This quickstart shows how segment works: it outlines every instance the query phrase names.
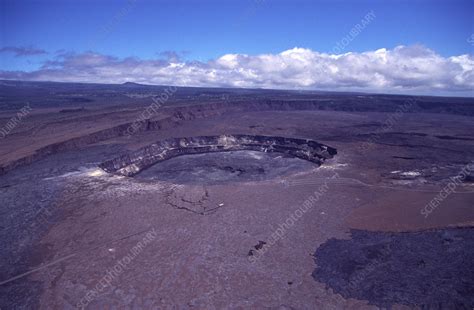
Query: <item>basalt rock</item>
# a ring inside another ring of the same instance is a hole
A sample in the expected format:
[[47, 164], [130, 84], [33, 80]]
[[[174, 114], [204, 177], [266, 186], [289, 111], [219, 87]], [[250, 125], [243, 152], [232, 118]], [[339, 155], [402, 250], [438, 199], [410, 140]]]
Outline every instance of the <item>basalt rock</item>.
[[321, 165], [325, 160], [333, 157], [338, 152], [334, 148], [324, 145], [312, 140], [270, 136], [238, 135], [224, 135], [220, 136], [203, 136], [183, 138], [176, 138], [159, 141], [136, 151], [104, 162], [98, 166], [106, 172], [126, 176], [133, 176], [139, 173], [145, 169], [159, 162], [181, 155], [215, 152], [238, 151], [247, 150], [265, 152], [274, 152], [283, 153]]

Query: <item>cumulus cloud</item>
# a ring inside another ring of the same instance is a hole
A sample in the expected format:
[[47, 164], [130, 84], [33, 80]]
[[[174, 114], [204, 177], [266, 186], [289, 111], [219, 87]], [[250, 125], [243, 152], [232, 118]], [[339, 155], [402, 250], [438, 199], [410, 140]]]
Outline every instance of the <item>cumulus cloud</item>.
[[244, 54], [227, 54], [208, 62], [190, 61], [186, 62], [177, 57], [169, 57], [165, 60], [155, 59], [120, 58], [90, 52], [81, 54], [71, 53], [63, 53], [55, 59], [45, 62], [41, 68], [32, 72], [24, 72], [0, 71], [0, 78], [9, 79], [110, 83], [121, 83], [129, 81], [151, 84], [164, 84], [182, 86], [203, 86], [327, 90], [349, 90], [387, 92], [450, 93], [471, 93], [474, 88], [474, 55], [465, 55], [444, 57], [423, 46], [398, 46], [392, 49], [381, 49], [359, 53], [350, 52], [342, 54], [327, 54], [303, 48], [294, 48], [275, 54], [248, 55]]
[[32, 47], [21, 47], [8, 46], [0, 48], [0, 53], [12, 53], [16, 57], [28, 56], [45, 54], [47, 53], [45, 50], [39, 49]]

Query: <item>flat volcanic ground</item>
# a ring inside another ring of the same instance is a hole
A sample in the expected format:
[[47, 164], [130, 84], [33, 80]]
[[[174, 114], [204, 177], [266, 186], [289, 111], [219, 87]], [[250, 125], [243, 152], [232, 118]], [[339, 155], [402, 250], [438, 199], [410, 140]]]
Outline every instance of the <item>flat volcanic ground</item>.
[[[112, 135], [70, 148], [60, 148], [12, 169], [0, 176], [1, 214], [0, 308], [5, 309], [71, 309], [75, 307], [94, 309], [297, 309], [472, 309], [474, 305], [474, 228], [474, 188], [471, 174], [460, 179], [451, 193], [427, 213], [426, 206], [457, 176], [472, 167], [474, 151], [474, 122], [471, 116], [417, 112], [401, 114], [389, 128], [382, 128], [385, 121], [394, 116], [391, 112], [297, 111], [271, 111], [236, 111], [180, 120], [173, 125], [141, 131], [131, 136]], [[319, 165], [282, 154], [242, 151], [179, 156], [157, 164], [132, 177], [109, 174], [98, 168], [99, 163], [166, 138], [231, 134], [267, 135], [311, 139], [337, 149], [337, 155]], [[50, 115], [41, 122], [41, 109], [36, 116], [26, 120], [5, 142], [3, 149], [27, 148], [30, 140], [39, 144], [61, 133], [54, 129], [68, 127]], [[69, 130], [88, 134], [77, 119]], [[102, 123], [93, 126], [111, 125], [107, 116]]]

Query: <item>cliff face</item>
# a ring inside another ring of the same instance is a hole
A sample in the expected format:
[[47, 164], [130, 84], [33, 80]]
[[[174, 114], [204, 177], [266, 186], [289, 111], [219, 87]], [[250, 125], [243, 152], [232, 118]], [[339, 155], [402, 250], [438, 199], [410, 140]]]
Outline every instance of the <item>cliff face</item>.
[[311, 140], [269, 136], [233, 135], [224, 135], [220, 136], [204, 136], [184, 138], [178, 138], [163, 140], [140, 149], [135, 152], [101, 163], [100, 168], [107, 172], [127, 176], [132, 176], [153, 165], [160, 162], [180, 155], [246, 150], [266, 152], [276, 152], [283, 153], [321, 165], [326, 159], [331, 158], [337, 153], [336, 149]]
[[[146, 131], [172, 127], [177, 126], [183, 121], [209, 117], [220, 115], [232, 112], [294, 110], [313, 110], [319, 108], [313, 103], [297, 103], [290, 104], [282, 102], [267, 102], [258, 101], [254, 102], [237, 102], [239, 103], [225, 102], [210, 103], [195, 105], [163, 108], [163, 113], [169, 115], [168, 117], [159, 119], [148, 119], [140, 123], [134, 132], [134, 134]], [[85, 135], [50, 144], [32, 151], [30, 154], [9, 162], [0, 167], [0, 175], [1, 175], [17, 167], [29, 164], [48, 155], [63, 151], [75, 150], [90, 144], [126, 135], [130, 126], [134, 125], [134, 120], [122, 124]]]

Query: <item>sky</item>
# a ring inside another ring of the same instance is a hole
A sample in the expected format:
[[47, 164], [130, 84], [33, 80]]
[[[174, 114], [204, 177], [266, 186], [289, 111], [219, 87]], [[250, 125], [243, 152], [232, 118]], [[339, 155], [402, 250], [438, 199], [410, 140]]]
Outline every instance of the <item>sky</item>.
[[473, 96], [474, 82], [474, 0], [389, 0], [381, 1], [335, 0], [331, 1], [249, 0], [234, 1], [178, 0], [95, 0], [74, 1], [70, 0], [0, 0], [0, 79], [41, 80], [75, 82], [121, 83], [129, 81], [147, 84], [170, 84], [182, 86], [249, 87], [263, 88], [355, 91]]

